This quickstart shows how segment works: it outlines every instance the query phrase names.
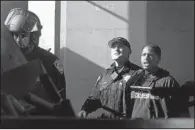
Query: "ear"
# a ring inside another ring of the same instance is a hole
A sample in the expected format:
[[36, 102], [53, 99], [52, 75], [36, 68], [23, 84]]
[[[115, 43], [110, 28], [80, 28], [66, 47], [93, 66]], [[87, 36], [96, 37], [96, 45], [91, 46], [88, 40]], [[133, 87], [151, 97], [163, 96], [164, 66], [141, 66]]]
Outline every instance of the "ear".
[[133, 50], [129, 49], [129, 55], [131, 55], [132, 51]]
[[158, 55], [158, 65], [160, 63], [161, 59], [160, 55], [159, 57]]
[[157, 56], [159, 57], [159, 63], [161, 59], [161, 56]]
[[30, 36], [31, 41], [33, 41], [37, 44], [35, 45], [39, 45], [40, 32], [32, 32]]

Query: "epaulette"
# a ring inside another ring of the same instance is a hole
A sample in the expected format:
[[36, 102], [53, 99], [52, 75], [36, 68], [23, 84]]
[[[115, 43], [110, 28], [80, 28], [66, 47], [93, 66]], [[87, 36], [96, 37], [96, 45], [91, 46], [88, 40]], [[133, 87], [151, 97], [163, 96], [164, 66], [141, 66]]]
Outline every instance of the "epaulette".
[[103, 71], [107, 72], [114, 69], [114, 66], [111, 66]]

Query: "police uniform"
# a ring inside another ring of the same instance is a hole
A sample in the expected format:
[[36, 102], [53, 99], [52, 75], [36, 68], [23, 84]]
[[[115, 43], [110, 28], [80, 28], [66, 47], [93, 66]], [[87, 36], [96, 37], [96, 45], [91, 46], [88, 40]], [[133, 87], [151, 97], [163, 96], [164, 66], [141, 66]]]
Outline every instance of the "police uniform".
[[174, 117], [178, 116], [177, 109], [178, 105], [177, 102], [177, 93], [180, 87], [179, 86], [178, 82], [171, 76], [170, 76], [169, 72], [160, 68], [154, 73], [150, 74], [146, 72], [146, 71], [142, 69], [135, 72], [131, 79], [128, 81], [126, 89], [126, 98], [127, 116], [130, 118], [142, 118], [146, 119], [157, 118], [165, 118]]
[[[65, 91], [66, 89], [66, 84], [65, 79], [63, 66], [59, 59], [59, 58], [50, 52], [41, 48], [37, 46], [32, 52], [26, 55], [26, 59], [29, 61], [30, 61], [34, 59], [40, 59], [42, 62], [49, 76], [51, 76], [52, 80], [56, 86], [58, 90], [57, 90], [60, 94], [62, 98], [62, 99], [66, 99]], [[45, 87], [47, 87], [46, 85]]]
[[[24, 54], [28, 62], [29, 61], [36, 59], [40, 59], [42, 63], [43, 70], [46, 71], [49, 81], [47, 83], [44, 76], [40, 76], [37, 80], [37, 86], [35, 90], [34, 89], [32, 93], [36, 92], [35, 95], [37, 94], [38, 96], [47, 95], [46, 101], [47, 99], [53, 103], [59, 103], [65, 100], [66, 98], [66, 85], [64, 73], [63, 66], [59, 59], [53, 54], [39, 47], [38, 46], [39, 40], [36, 40], [41, 36], [41, 32], [42, 26], [40, 22], [40, 20], [37, 15], [30, 11], [19, 8], [15, 8], [11, 10], [10, 11], [4, 23], [4, 24], [12, 34], [16, 36], [20, 33], [23, 34], [30, 33], [30, 43], [27, 47], [23, 48], [21, 48], [21, 50]], [[8, 110], [10, 107], [12, 103], [14, 105], [12, 106], [17, 106], [26, 109], [22, 112], [26, 112], [30, 109], [34, 110], [35, 107], [34, 104], [28, 101], [27, 102], [23, 100], [19, 101], [12, 96], [8, 94], [2, 94], [2, 96], [8, 98], [7, 102], [10, 102], [8, 106]], [[56, 86], [55, 90], [58, 94], [59, 98], [51, 99], [53, 95], [51, 93], [53, 87], [50, 86]], [[35, 114], [37, 110], [39, 114], [44, 113], [44, 109], [40, 111], [38, 110], [40, 109], [35, 109]], [[47, 85], [50, 81], [55, 84], [51, 85]], [[49, 89], [47, 88], [50, 87]]]
[[98, 108], [102, 108], [101, 111], [101, 116], [100, 114], [99, 118], [119, 118], [123, 116], [123, 95], [124, 91], [123, 91], [126, 84], [125, 77], [127, 77], [134, 72], [140, 68], [136, 65], [132, 63], [128, 62], [127, 61], [123, 68], [118, 68], [114, 65], [116, 64], [112, 64], [110, 68], [106, 69], [100, 77], [99, 75], [99, 77], [94, 87], [93, 87], [91, 95], [89, 96], [85, 102], [82, 107], [82, 110], [84, 110], [88, 113], [90, 113], [98, 109]]
[[[11, 9], [4, 23], [4, 24], [12, 34], [18, 36], [18, 34], [23, 34], [19, 37], [24, 37], [25, 35], [30, 33], [30, 36], [28, 46], [22, 47], [24, 48], [20, 47], [20, 48], [23, 53], [28, 61], [34, 60], [35, 59], [39, 59], [41, 60], [43, 65], [46, 70], [46, 73], [49, 75], [56, 86], [57, 87], [57, 91], [59, 92], [63, 99], [65, 99], [65, 90], [66, 84], [64, 74], [63, 66], [59, 59], [54, 55], [48, 51], [45, 50], [39, 47], [38, 48], [39, 40], [40, 35], [41, 37], [41, 32], [42, 26], [40, 20], [36, 14], [30, 11], [19, 8], [13, 8], [15, 9]], [[21, 46], [21, 41], [20, 43], [16, 43], [20, 46]]]

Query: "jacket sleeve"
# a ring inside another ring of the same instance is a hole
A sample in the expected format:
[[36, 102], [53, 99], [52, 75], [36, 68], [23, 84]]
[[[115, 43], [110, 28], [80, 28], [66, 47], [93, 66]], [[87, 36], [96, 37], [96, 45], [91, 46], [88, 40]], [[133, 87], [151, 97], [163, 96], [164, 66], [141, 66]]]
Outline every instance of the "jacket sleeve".
[[180, 112], [179, 110], [180, 106], [179, 101], [181, 95], [179, 95], [180, 87], [179, 83], [172, 77], [168, 77], [165, 81], [164, 87], [165, 87], [169, 90], [166, 92], [170, 93], [169, 96], [165, 96], [168, 98], [168, 107], [167, 105], [168, 109], [168, 113], [169, 117], [178, 117]]
[[58, 90], [58, 91], [61, 95], [63, 99], [66, 99], [66, 84], [64, 70], [63, 66], [59, 59], [56, 59], [53, 63], [52, 68], [52, 69], [48, 71], [50, 71], [50, 75]]
[[82, 110], [84, 110], [88, 113], [90, 113], [98, 109], [99, 108], [103, 107], [102, 106], [100, 99], [100, 96], [99, 83], [101, 80], [103, 76], [101, 76], [103, 75], [99, 76], [96, 82], [96, 83], [92, 89], [91, 95], [86, 99], [81, 109]]

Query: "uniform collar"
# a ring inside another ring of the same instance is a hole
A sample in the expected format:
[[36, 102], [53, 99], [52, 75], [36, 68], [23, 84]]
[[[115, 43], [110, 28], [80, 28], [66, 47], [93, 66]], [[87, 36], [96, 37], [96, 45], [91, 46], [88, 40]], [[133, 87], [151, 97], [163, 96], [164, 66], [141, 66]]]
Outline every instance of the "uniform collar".
[[125, 62], [124, 66], [120, 67], [116, 67], [116, 66], [115, 62], [111, 64], [111, 68], [115, 67], [120, 69], [120, 68], [124, 67], [124, 68], [128, 67], [128, 69], [131, 64], [131, 63], [132, 62], [128, 61], [126, 62]]
[[123, 72], [124, 73], [130, 72], [129, 71], [131, 67], [131, 63], [132, 62], [128, 61], [126, 62], [125, 62], [124, 66], [120, 67], [116, 67], [115, 63], [112, 63], [111, 66], [112, 69], [115, 70], [119, 71], [119, 73]]

